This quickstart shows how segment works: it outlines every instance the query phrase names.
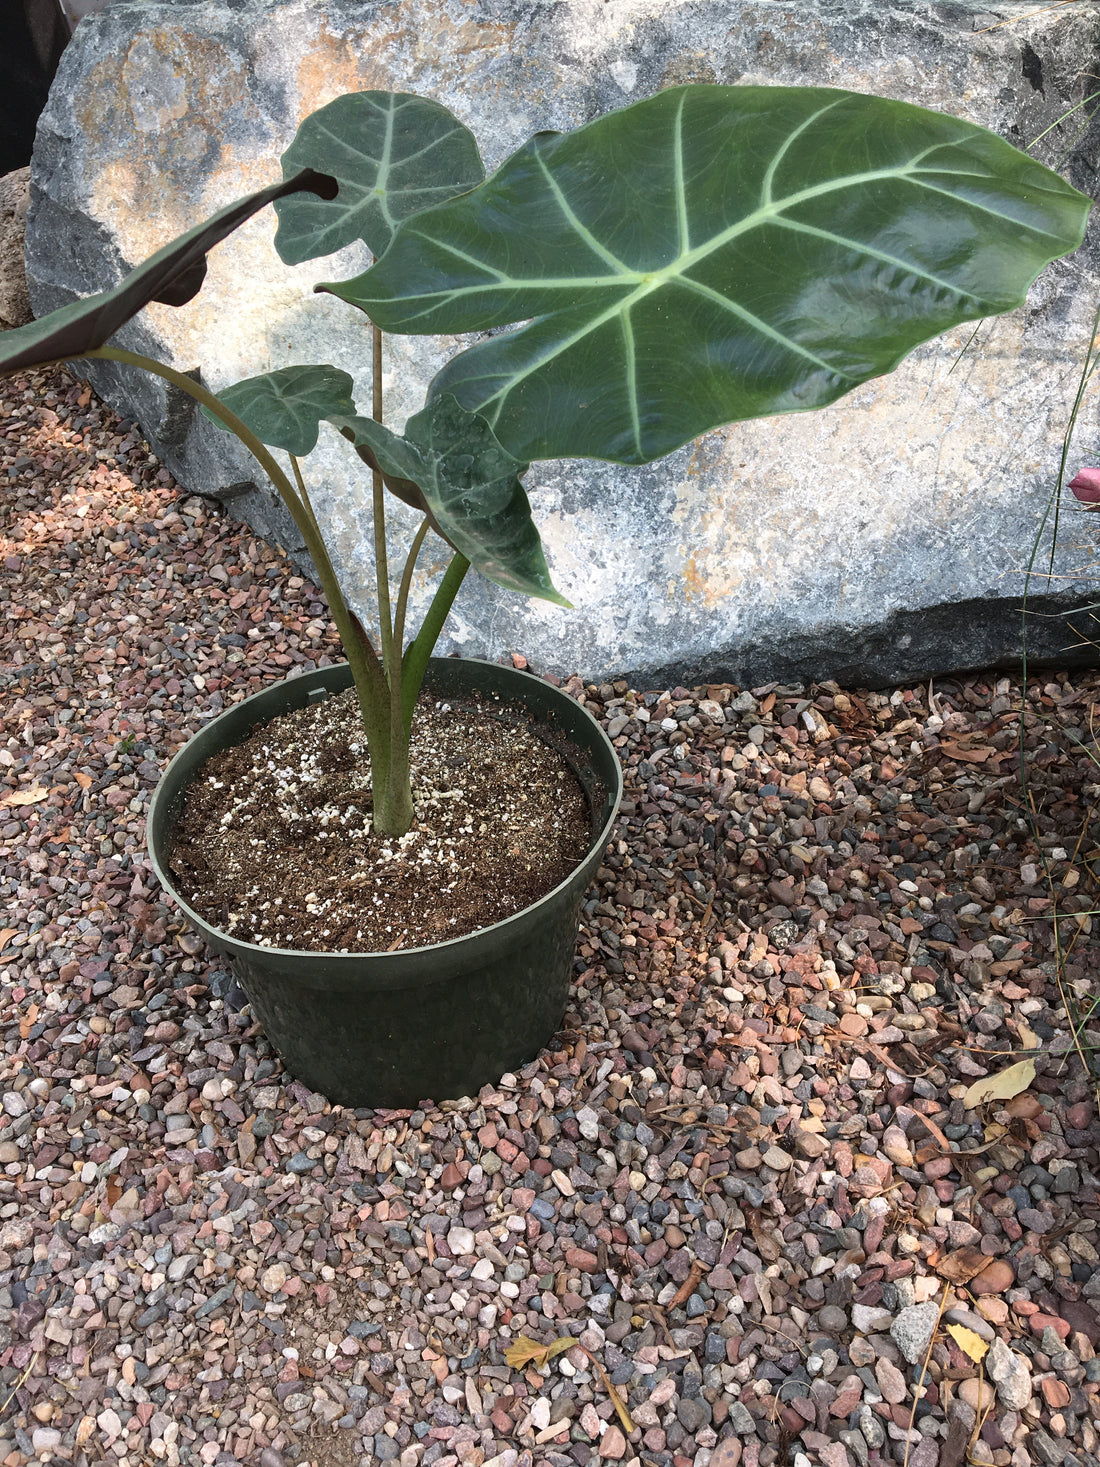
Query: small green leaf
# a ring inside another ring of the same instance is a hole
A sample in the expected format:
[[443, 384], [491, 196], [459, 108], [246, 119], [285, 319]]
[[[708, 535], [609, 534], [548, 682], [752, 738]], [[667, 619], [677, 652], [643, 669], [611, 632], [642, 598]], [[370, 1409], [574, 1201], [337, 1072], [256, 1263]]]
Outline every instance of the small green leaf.
[[320, 169], [338, 179], [339, 195], [333, 200], [288, 198], [275, 207], [280, 221], [274, 244], [282, 259], [291, 265], [331, 253], [361, 238], [377, 258], [388, 247], [398, 223], [413, 214], [446, 201], [483, 181], [485, 174], [474, 135], [439, 103], [407, 94], [369, 91], [341, 96], [305, 119], [282, 160], [285, 173], [306, 166]]
[[980, 126], [906, 103], [825, 88], [695, 85], [668, 89], [565, 134], [534, 136], [483, 184], [445, 204], [405, 220], [379, 263], [353, 281], [321, 286], [359, 306], [385, 331], [443, 335], [511, 326], [452, 358], [431, 386], [487, 418], [502, 445], [525, 460], [581, 455], [630, 464], [650, 461], [720, 424], [822, 406], [897, 365], [915, 346], [962, 322], [1014, 309], [1043, 265], [1079, 245], [1090, 201], [1061, 178]]
[[483, 576], [504, 588], [570, 606], [552, 584], [541, 543], [520, 478], [528, 467], [501, 448], [484, 418], [466, 411], [451, 397], [439, 397], [408, 421], [404, 438], [365, 417], [335, 417], [330, 420], [350, 441], [370, 449], [385, 474], [412, 481], [420, 488], [436, 528]]
[[145, 306], [154, 301], [174, 306], [185, 305], [200, 290], [206, 271], [205, 254], [270, 202], [302, 190], [333, 198], [337, 189], [334, 179], [307, 169], [279, 184], [254, 193], [230, 205], [159, 250], [112, 289], [73, 302], [29, 324], [0, 334], [0, 371], [14, 371], [49, 362], [79, 357], [101, 346]]
[[[299, 457], [309, 453], [316, 445], [319, 423], [334, 417], [356, 413], [352, 396], [353, 380], [348, 373], [327, 365], [304, 365], [285, 368], [238, 382], [218, 394], [220, 401], [233, 412], [267, 445], [283, 449]], [[203, 412], [221, 427], [226, 426], [204, 407]]]

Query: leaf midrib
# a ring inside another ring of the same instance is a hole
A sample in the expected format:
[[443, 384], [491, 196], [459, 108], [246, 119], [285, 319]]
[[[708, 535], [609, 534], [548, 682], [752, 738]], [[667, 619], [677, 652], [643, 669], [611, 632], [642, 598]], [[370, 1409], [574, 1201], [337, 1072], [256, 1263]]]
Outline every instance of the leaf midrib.
[[[976, 295], [903, 259], [827, 230], [781, 217], [783, 213], [806, 201], [874, 181], [907, 179], [922, 187], [932, 187], [915, 176], [921, 159], [945, 146], [941, 143], [921, 153], [905, 167], [879, 169], [813, 186], [779, 200], [759, 205], [757, 209], [695, 249], [683, 249], [676, 259], [656, 272], [630, 270], [601, 246], [599, 252], [619, 265], [617, 273], [584, 277], [552, 278], [512, 277], [462, 251], [463, 257], [494, 275], [498, 287], [522, 284], [524, 288], [565, 289], [635, 286], [634, 290], [594, 317], [589, 317], [577, 331], [557, 340], [524, 368], [511, 371], [507, 384], [478, 404], [481, 412], [495, 404], [495, 412], [485, 414], [494, 426], [514, 388], [572, 346], [617, 317], [621, 319], [629, 373], [633, 341], [629, 314], [643, 299], [673, 282], [708, 296], [738, 316], [750, 327], [793, 353], [846, 380], [857, 380], [751, 313], [734, 300], [687, 276], [687, 271], [742, 234], [769, 222], [784, 228], [828, 238], [865, 255], [906, 270], [955, 294], [979, 302]], [[485, 283], [434, 295], [433, 300], [453, 301], [467, 295], [484, 293]], [[637, 448], [641, 449], [641, 430], [635, 390], [632, 394], [632, 430]], [[683, 201], [682, 171], [678, 171], [677, 201]], [[971, 201], [958, 201], [984, 212], [993, 212]], [[1021, 225], [1050, 238], [1048, 232]], [[952, 171], [941, 167], [934, 170], [939, 175]], [[984, 178], [985, 174], [954, 174]], [[770, 169], [765, 181], [769, 187], [772, 174]]]
[[[673, 281], [743, 234], [769, 223], [801, 232], [823, 233], [861, 253], [904, 268], [920, 277], [962, 296], [972, 294], [900, 257], [888, 255], [866, 244], [782, 217], [789, 210], [814, 199], [879, 181], [907, 180], [934, 193], [947, 192], [921, 180], [915, 162], [901, 167], [873, 170], [807, 188], [780, 200], [758, 205], [756, 209], [694, 249], [682, 249], [674, 260], [654, 271], [638, 271], [627, 266], [591, 236], [590, 231], [575, 222], [570, 209], [565, 217], [581, 238], [617, 268], [610, 273], [543, 277], [511, 275], [465, 251], [449, 246], [447, 241], [427, 236], [433, 245], [445, 248], [493, 278], [491, 282], [482, 282], [441, 291], [402, 294], [402, 301], [452, 302], [484, 293], [486, 289], [520, 286], [527, 289], [575, 291], [579, 288], [621, 288], [634, 285], [633, 293], [616, 303], [615, 309], [627, 309]], [[960, 205], [1004, 220], [1007, 216], [976, 201], [959, 199], [957, 195], [949, 195]], [[1058, 239], [1057, 235], [1017, 220], [1018, 227], [1045, 238]], [[984, 174], [954, 172], [953, 176], [987, 180]], [[934, 170], [938, 177], [953, 171], [943, 167]], [[682, 188], [677, 190], [678, 200], [683, 198]]]

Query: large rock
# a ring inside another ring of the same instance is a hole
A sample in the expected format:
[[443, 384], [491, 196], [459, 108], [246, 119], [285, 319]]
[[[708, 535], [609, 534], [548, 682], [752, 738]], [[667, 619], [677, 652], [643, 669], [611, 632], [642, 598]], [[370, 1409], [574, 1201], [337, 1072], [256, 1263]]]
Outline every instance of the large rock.
[[[538, 665], [595, 675], [628, 670], [649, 683], [705, 677], [755, 682], [811, 676], [882, 682], [1000, 661], [1018, 652], [1022, 575], [1053, 486], [1100, 284], [1095, 242], [1041, 276], [1025, 310], [924, 347], [899, 370], [821, 412], [755, 422], [717, 432], [640, 472], [574, 461], [536, 466], [528, 480], [556, 581], [578, 608], [573, 613], [519, 599], [469, 577], [444, 644], [485, 655], [522, 647]], [[66, 54], [37, 138], [28, 247], [32, 300], [38, 313], [117, 280], [119, 272], [230, 199], [279, 177], [278, 158], [302, 117], [344, 91], [379, 87], [420, 92], [441, 100], [474, 129], [490, 167], [537, 129], [567, 127], [675, 82], [805, 82], [860, 88], [953, 111], [1024, 145], [1052, 163], [1070, 148], [1069, 173], [1081, 187], [1095, 176], [1095, 144], [1076, 143], [1079, 115], [1045, 133], [1091, 86], [1082, 59], [1097, 54], [1098, 7], [930, 6], [922, 0], [708, 0], [398, 0], [250, 0], [180, 3], [117, 6], [82, 24]], [[269, 247], [275, 222], [263, 215], [213, 254], [209, 285], [188, 308], [151, 307], [127, 337], [218, 386], [293, 361], [331, 361], [353, 372], [361, 405], [369, 401], [369, 355], [363, 319], [336, 299], [310, 295], [313, 281], [353, 273], [367, 262], [357, 251], [289, 270]], [[228, 499], [234, 511], [302, 556], [295, 529], [245, 458], [173, 393], [97, 364], [95, 385], [141, 421], [167, 463], [188, 488]], [[369, 616], [368, 497], [357, 463], [331, 433], [314, 461], [318, 500], [352, 602]], [[448, 343], [390, 338], [384, 378], [391, 422], [416, 409]], [[1091, 594], [1076, 572], [1091, 563], [1097, 521], [1063, 513], [1053, 595], [1035, 607], [1057, 611]], [[1073, 637], [1057, 618], [1032, 621], [1031, 652], [1058, 656]], [[1092, 406], [1078, 425], [1071, 463], [1097, 462], [1100, 445]]]
[[24, 262], [24, 246], [29, 197], [30, 169], [24, 166], [0, 177], [0, 330], [21, 326], [33, 319], [29, 301]]

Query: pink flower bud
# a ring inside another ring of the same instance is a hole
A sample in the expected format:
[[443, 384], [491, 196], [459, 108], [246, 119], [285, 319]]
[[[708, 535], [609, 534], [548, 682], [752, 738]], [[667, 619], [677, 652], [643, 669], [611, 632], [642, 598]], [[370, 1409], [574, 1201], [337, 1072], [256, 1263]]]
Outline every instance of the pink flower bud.
[[1100, 506], [1100, 468], [1087, 467], [1081, 469], [1078, 473], [1070, 482], [1069, 486], [1078, 500], [1083, 504], [1089, 506]]

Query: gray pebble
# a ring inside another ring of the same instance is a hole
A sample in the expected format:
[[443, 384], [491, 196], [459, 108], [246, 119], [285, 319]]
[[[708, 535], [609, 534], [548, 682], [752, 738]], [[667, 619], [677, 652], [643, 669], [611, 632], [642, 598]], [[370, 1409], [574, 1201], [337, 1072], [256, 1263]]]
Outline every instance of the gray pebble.
[[984, 1362], [988, 1376], [996, 1387], [998, 1398], [1003, 1406], [1012, 1410], [1021, 1410], [1029, 1403], [1032, 1393], [1031, 1372], [1027, 1361], [998, 1337], [990, 1347]]
[[1035, 1427], [1028, 1436], [1028, 1445], [1030, 1452], [1048, 1467], [1059, 1467], [1066, 1459], [1070, 1449], [1064, 1441], [1056, 1440], [1041, 1428]]
[[703, 1397], [683, 1397], [677, 1406], [677, 1418], [688, 1433], [693, 1434], [710, 1424], [712, 1412], [710, 1404]]
[[890, 1324], [890, 1334], [908, 1363], [915, 1364], [923, 1360], [939, 1318], [939, 1306], [930, 1301], [919, 1305], [912, 1305], [902, 1310]]
[[740, 1435], [744, 1435], [755, 1432], [756, 1428], [755, 1420], [745, 1405], [739, 1401], [732, 1401], [729, 1406], [728, 1420], [734, 1432]]
[[868, 1467], [869, 1459], [868, 1444], [859, 1430], [842, 1430], [839, 1434], [840, 1441], [847, 1447], [856, 1460], [860, 1467]]
[[232, 1297], [234, 1290], [234, 1284], [230, 1282], [218, 1290], [194, 1311], [196, 1318], [202, 1318], [213, 1312]]
[[879, 1450], [884, 1444], [886, 1435], [884, 1421], [865, 1403], [861, 1403], [857, 1413], [857, 1421], [859, 1430], [868, 1448], [872, 1450]]
[[991, 1343], [995, 1337], [995, 1332], [989, 1322], [973, 1311], [962, 1307], [956, 1307], [945, 1311], [944, 1316], [945, 1323], [955, 1324], [968, 1329], [975, 1333], [982, 1339]]

